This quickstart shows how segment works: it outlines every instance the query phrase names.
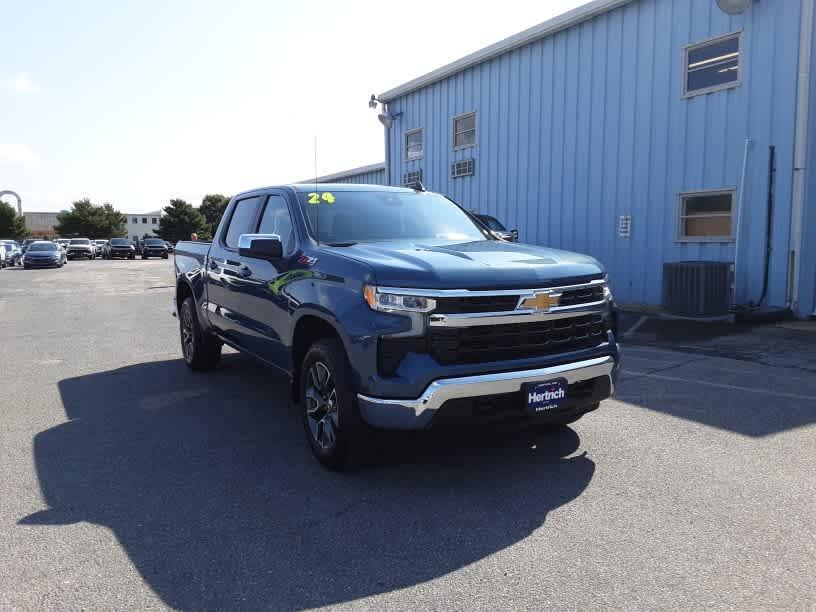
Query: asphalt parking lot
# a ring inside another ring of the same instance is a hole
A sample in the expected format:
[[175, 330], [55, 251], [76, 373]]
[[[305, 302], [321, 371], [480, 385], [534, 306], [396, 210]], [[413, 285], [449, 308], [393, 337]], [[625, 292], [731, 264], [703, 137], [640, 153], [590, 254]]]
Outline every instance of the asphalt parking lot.
[[286, 383], [252, 360], [230, 352], [214, 375], [189, 373], [180, 358], [176, 322], [167, 312], [173, 284], [171, 261], [75, 261], [60, 270], [0, 271], [0, 609], [284, 609], [329, 606], [378, 609], [575, 609], [598, 608], [655, 609], [813, 609], [816, 604], [816, 338], [807, 332], [786, 335], [784, 357], [775, 360], [648, 343], [627, 345], [617, 399], [562, 432], [543, 434], [513, 428], [388, 437], [377, 445], [376, 462], [353, 474], [325, 472], [312, 458], [295, 414], [288, 408]]

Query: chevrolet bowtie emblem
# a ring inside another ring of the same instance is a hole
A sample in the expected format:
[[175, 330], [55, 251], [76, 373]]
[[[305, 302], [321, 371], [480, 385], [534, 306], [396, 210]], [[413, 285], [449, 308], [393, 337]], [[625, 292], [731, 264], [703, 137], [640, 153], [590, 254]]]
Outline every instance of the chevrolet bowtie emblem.
[[539, 293], [522, 301], [519, 307], [523, 309], [533, 309], [539, 311], [548, 311], [553, 307], [558, 305], [560, 300], [560, 296], [547, 293]]

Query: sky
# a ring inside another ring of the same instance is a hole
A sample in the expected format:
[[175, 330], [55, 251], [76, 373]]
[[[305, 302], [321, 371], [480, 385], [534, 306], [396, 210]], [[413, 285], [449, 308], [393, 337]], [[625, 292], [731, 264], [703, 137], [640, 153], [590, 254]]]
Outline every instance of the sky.
[[123, 212], [147, 212], [166, 206], [170, 198], [183, 198], [197, 206], [207, 193], [231, 194], [256, 187], [296, 181], [322, 175], [384, 160], [383, 128], [367, 104], [368, 98], [577, 6], [586, 0], [523, 0], [455, 2], [421, 0], [400, 4], [367, 1], [185, 0], [52, 0], [0, 0], [0, 23], [4, 24], [0, 57], [0, 190], [15, 190], [22, 197], [24, 211], [55, 211], [69, 208], [72, 201], [86, 197], [95, 202], [109, 202]]

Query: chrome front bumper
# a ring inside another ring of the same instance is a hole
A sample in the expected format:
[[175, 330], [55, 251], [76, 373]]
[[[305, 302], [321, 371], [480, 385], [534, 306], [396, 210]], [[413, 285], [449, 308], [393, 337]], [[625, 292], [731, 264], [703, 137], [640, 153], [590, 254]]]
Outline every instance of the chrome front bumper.
[[613, 383], [617, 367], [616, 361], [611, 355], [578, 362], [531, 370], [488, 374], [438, 380], [430, 384], [418, 399], [384, 399], [358, 394], [358, 403], [362, 417], [369, 425], [385, 429], [421, 429], [427, 426], [444, 403], [450, 400], [519, 392], [524, 384], [559, 379], [566, 379], [571, 384], [602, 377], [610, 378], [610, 389], [614, 389]]

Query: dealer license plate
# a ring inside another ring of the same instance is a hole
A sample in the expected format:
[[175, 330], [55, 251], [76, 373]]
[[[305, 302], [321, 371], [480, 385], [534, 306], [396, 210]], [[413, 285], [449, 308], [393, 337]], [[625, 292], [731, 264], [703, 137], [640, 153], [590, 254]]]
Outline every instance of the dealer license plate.
[[522, 391], [524, 404], [528, 412], [535, 413], [541, 413], [559, 409], [567, 402], [568, 386], [566, 379], [553, 379], [555, 380], [537, 383], [529, 383], [523, 386]]

